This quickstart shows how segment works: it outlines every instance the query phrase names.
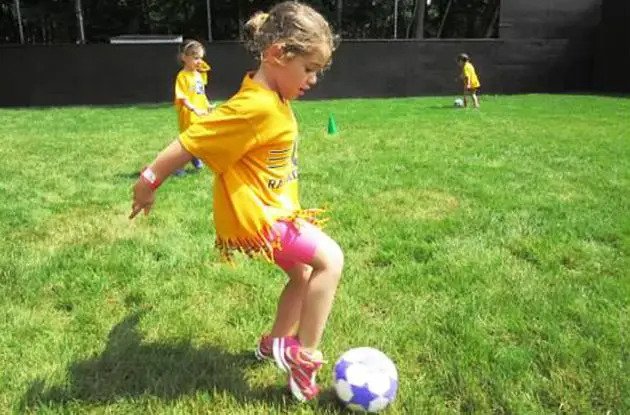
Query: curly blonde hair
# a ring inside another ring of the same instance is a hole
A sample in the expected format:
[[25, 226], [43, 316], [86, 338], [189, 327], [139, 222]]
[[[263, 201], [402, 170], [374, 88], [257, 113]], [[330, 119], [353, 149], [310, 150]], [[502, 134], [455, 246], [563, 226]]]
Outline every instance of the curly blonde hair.
[[313, 52], [314, 48], [322, 44], [327, 46], [332, 54], [338, 44], [338, 38], [332, 31], [331, 27], [322, 15], [309, 6], [295, 1], [286, 1], [273, 6], [268, 13], [260, 12], [251, 17], [244, 27], [244, 38], [245, 46], [258, 60], [262, 60], [262, 53], [270, 46], [276, 43], [283, 43], [284, 54], [289, 58], [298, 55], [306, 55]]
[[190, 56], [198, 52], [205, 54], [205, 49], [201, 42], [191, 39], [187, 39], [181, 44], [180, 49], [180, 57], [185, 56]]

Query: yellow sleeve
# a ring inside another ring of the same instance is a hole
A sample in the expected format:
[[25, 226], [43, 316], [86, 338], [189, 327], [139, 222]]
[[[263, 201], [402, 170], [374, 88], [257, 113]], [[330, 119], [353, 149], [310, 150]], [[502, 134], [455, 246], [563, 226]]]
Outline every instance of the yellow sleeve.
[[199, 67], [199, 71], [202, 72], [207, 72], [212, 70], [211, 66], [206, 62], [202, 60]]
[[206, 62], [202, 60], [200, 64], [200, 66], [198, 70], [201, 76], [202, 81], [204, 85], [207, 85], [208, 81], [208, 73], [212, 70], [210, 65]]
[[175, 101], [183, 100], [188, 98], [188, 93], [187, 95], [189, 89], [188, 80], [186, 76], [183, 72], [180, 72], [176, 78], [175, 87]]
[[233, 98], [193, 124], [184, 132], [179, 137], [182, 146], [195, 157], [199, 158], [215, 172], [219, 174], [225, 171], [258, 144], [259, 139], [253, 126], [256, 122], [256, 118], [264, 115], [257, 112], [238, 100]]

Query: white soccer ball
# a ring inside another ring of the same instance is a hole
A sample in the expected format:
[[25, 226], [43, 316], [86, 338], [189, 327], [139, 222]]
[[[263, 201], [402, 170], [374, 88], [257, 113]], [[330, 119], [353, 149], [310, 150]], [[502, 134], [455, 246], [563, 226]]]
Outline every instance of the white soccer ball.
[[455, 107], [460, 108], [464, 106], [464, 102], [463, 99], [459, 98], [457, 99], [455, 99], [454, 104]]
[[385, 354], [376, 349], [368, 347], [361, 347], [348, 350], [336, 362], [333, 374], [334, 388], [338, 398], [348, 409], [373, 413], [379, 412], [388, 406], [395, 398], [398, 386], [398, 376], [396, 366]]

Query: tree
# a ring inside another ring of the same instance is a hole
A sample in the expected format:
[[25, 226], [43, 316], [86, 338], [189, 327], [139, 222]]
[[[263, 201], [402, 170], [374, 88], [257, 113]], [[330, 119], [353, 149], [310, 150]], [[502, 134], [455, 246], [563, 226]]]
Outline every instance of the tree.
[[494, 37], [498, 36], [498, 28], [500, 4], [500, 0], [433, 0], [427, 8], [427, 16], [425, 22], [425, 32], [429, 37], [446, 38], [475, 38]]
[[406, 35], [407, 38], [415, 38], [420, 39], [424, 37], [424, 25], [426, 5], [426, 0], [416, 0], [414, 5], [413, 12], [413, 16], [407, 28]]
[[[258, 10], [268, 10], [277, 0], [72, 0], [0, 0], [0, 12], [6, 11], [8, 15], [0, 14], [0, 42], [45, 43], [108, 42], [111, 37], [123, 34], [180, 34], [188, 38], [219, 40], [235, 40], [240, 38], [240, 31], [245, 21]], [[500, 0], [303, 0], [325, 16], [332, 24], [336, 33], [347, 39], [390, 39], [394, 37], [417, 38], [478, 38], [498, 36], [498, 28]]]
[[446, 7], [443, 13], [437, 33], [436, 37], [441, 38], [443, 33], [444, 26], [448, 17], [449, 13], [450, 10], [453, 3], [453, 0], [448, 0]]

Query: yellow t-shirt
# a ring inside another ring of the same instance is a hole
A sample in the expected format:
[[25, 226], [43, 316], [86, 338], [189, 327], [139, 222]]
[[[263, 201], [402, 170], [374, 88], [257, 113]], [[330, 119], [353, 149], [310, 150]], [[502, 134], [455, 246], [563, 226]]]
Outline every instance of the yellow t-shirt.
[[205, 87], [207, 83], [207, 72], [211, 68], [204, 62], [200, 71], [192, 71], [182, 70], [178, 73], [175, 84], [175, 106], [178, 118], [179, 129], [180, 133], [186, 130], [190, 124], [196, 121], [199, 117], [191, 111], [183, 104], [183, 100], [186, 99], [197, 108], [205, 110], [209, 109], [209, 102], [205, 92]]
[[480, 87], [481, 85], [476, 73], [475, 69], [470, 62], [466, 62], [463, 69], [463, 74], [465, 86], [467, 86], [468, 80], [471, 88], [475, 89]]
[[230, 251], [237, 250], [251, 254], [259, 252], [271, 260], [273, 248], [267, 237], [273, 224], [280, 219], [292, 221], [299, 217], [316, 224], [317, 209], [301, 210], [298, 197], [297, 140], [298, 130], [296, 121], [289, 102], [280, 98], [277, 94], [254, 81], [248, 73], [244, 79], [240, 89], [234, 96], [188, 128], [179, 138], [184, 148], [211, 168], [215, 174], [214, 187], [214, 218], [217, 236], [217, 245], [226, 258], [231, 259]]

